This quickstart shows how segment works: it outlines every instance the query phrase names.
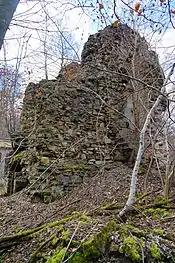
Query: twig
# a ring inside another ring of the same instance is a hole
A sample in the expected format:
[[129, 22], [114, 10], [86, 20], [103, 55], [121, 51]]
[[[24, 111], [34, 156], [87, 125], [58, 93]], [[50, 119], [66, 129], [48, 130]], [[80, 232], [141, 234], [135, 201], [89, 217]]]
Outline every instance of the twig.
[[79, 221], [78, 224], [70, 239], [65, 251], [63, 256], [61, 262], [62, 263], [68, 250], [71, 243], [75, 235], [78, 230], [80, 223]]
[[164, 221], [165, 221], [173, 219], [175, 219], [175, 215], [174, 216], [166, 217], [159, 220]]

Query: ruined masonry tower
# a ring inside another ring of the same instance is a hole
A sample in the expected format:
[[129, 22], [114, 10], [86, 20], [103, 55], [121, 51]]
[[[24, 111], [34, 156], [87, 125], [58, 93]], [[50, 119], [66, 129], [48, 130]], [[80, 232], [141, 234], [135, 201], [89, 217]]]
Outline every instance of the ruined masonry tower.
[[95, 34], [90, 36], [83, 50], [81, 64], [74, 63], [62, 69], [56, 80], [42, 81], [37, 84], [30, 83], [26, 89], [21, 119], [21, 131], [26, 140], [27, 146], [23, 153], [23, 165], [22, 172], [28, 179], [32, 186], [30, 191], [40, 193], [45, 201], [48, 197], [53, 200], [83, 181], [85, 177], [93, 176], [102, 166], [108, 168], [112, 165], [121, 162], [125, 163], [132, 162], [138, 146], [139, 130], [142, 126], [147, 112], [155, 99], [157, 94], [150, 89], [150, 84], [160, 90], [163, 83], [163, 75], [156, 53], [151, 51], [145, 39], [126, 25], [121, 24], [117, 27], [109, 26]]

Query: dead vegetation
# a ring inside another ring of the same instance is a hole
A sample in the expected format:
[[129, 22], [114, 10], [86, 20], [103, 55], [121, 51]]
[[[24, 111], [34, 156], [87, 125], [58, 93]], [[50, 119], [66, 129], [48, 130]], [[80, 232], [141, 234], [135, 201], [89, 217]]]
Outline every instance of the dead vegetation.
[[161, 194], [160, 187], [160, 180], [157, 174], [152, 174], [149, 179], [149, 188], [147, 193], [143, 192], [144, 173], [139, 176], [137, 198], [133, 211], [128, 217], [126, 222], [121, 222], [118, 217], [118, 213], [124, 205], [129, 191], [129, 185], [131, 173], [131, 169], [123, 165], [119, 165], [108, 170], [104, 170], [91, 179], [86, 181], [72, 192], [58, 200], [49, 204], [43, 204], [22, 193], [15, 194], [10, 197], [1, 197], [0, 201], [1, 207], [0, 211], [1, 229], [0, 246], [1, 258], [1, 262], [5, 263], [22, 262], [45, 262], [49, 263], [58, 262], [144, 262], [174, 262], [175, 254], [175, 238], [174, 234], [175, 222], [173, 187], [168, 201], [164, 200]]

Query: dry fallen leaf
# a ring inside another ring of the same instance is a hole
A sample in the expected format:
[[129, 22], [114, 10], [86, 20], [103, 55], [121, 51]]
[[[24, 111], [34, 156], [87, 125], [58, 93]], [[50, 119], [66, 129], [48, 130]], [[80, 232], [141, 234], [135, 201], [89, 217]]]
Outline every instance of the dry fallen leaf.
[[140, 7], [140, 2], [137, 2], [135, 5], [135, 10], [137, 13]]
[[120, 22], [120, 19], [116, 19], [118, 20], [114, 21], [113, 25], [115, 26], [113, 27], [117, 27], [119, 22]]
[[104, 7], [102, 3], [99, 3], [99, 9], [103, 9]]
[[130, 9], [130, 12], [133, 16], [134, 14], [134, 10], [132, 9]]

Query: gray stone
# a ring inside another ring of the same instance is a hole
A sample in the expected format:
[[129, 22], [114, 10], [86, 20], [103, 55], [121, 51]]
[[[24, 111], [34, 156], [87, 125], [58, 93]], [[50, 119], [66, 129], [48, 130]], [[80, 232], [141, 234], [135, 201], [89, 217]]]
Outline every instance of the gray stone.
[[[88, 166], [87, 176], [91, 176], [93, 171], [97, 171], [98, 167], [104, 163], [101, 159], [101, 153], [106, 162], [110, 163], [120, 161], [127, 163], [133, 150], [138, 148], [139, 135], [131, 123], [135, 121], [133, 113], [133, 102], [132, 98], [137, 99], [137, 97], [142, 99], [136, 101], [136, 105], [138, 113], [137, 127], [142, 127], [147, 113], [144, 108], [148, 109], [151, 105], [149, 96], [151, 96], [153, 101], [156, 99], [157, 93], [149, 89], [146, 84], [151, 85], [160, 90], [163, 84], [164, 77], [156, 54], [151, 51], [145, 39], [126, 25], [121, 24], [117, 27], [109, 26], [95, 34], [90, 36], [82, 51], [82, 57], [81, 64], [74, 62], [64, 66], [60, 73], [55, 81], [42, 81], [36, 84], [30, 83], [26, 89], [21, 117], [21, 128], [23, 136], [27, 142], [25, 150], [25, 158], [24, 167], [30, 183], [36, 182], [35, 186], [39, 191], [43, 191], [45, 182], [41, 176], [40, 161], [41, 157], [46, 156], [49, 158], [50, 164], [56, 160], [55, 166], [45, 172], [44, 176], [48, 177], [50, 182], [54, 181], [54, 187], [58, 181], [58, 189], [60, 189], [60, 182], [67, 187], [75, 181], [80, 184], [79, 174], [82, 170], [83, 165]], [[70, 169], [71, 182], [57, 179], [54, 178], [55, 174], [61, 179], [62, 172], [61, 167], [68, 165], [77, 169]], [[143, 81], [145, 84], [139, 83], [135, 82], [135, 88], [134, 90], [129, 77], [133, 75], [132, 68], [132, 59], [134, 53], [135, 55], [135, 77]], [[52, 183], [47, 185], [49, 192], [56, 191], [52, 188]], [[137, 37], [137, 47], [135, 47], [135, 37]], [[28, 136], [31, 132], [33, 136]], [[122, 115], [125, 113], [127, 118]], [[60, 157], [62, 162], [60, 165]]]
[[104, 165], [105, 163], [106, 162], [102, 161], [99, 160], [94, 163], [97, 165]]

